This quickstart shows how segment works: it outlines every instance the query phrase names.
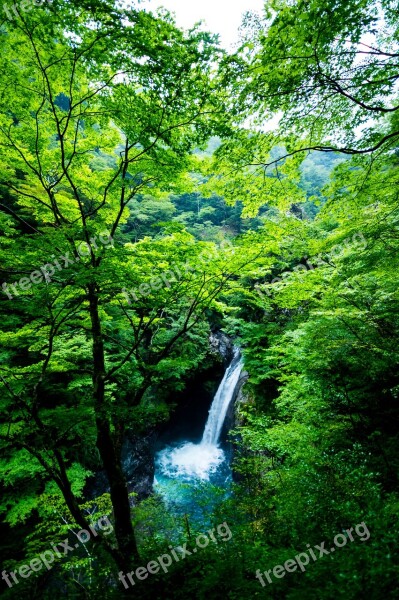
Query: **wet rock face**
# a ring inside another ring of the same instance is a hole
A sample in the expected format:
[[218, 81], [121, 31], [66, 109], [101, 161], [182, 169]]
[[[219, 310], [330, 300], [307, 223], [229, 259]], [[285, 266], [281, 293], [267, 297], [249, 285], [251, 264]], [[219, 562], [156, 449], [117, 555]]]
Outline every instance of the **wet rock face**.
[[[142, 500], [151, 495], [155, 469], [153, 456], [156, 436], [153, 433], [145, 437], [136, 436], [131, 433], [127, 433], [122, 450], [122, 465], [126, 477], [129, 493], [134, 491], [137, 495], [136, 500]], [[93, 499], [105, 493], [109, 493], [110, 489], [105, 472], [101, 470], [88, 480], [86, 485], [85, 496], [88, 499]]]
[[220, 331], [211, 333], [209, 339], [210, 347], [212, 353], [217, 354], [222, 358], [225, 368], [230, 363], [233, 357], [233, 351], [234, 345], [232, 339], [227, 336], [226, 334]]
[[232, 418], [234, 427], [243, 425], [243, 423], [239, 413], [240, 407], [245, 404], [250, 404], [252, 401], [248, 393], [245, 389], [245, 385], [250, 377], [247, 371], [243, 371], [240, 378], [239, 383], [237, 387], [237, 391], [235, 400], [233, 408], [233, 414]]
[[238, 412], [240, 405], [246, 401], [246, 397], [243, 391], [245, 384], [248, 380], [248, 374], [246, 371], [242, 371], [239, 380], [235, 389], [231, 404], [230, 404], [223, 427], [222, 434], [222, 439], [228, 438], [229, 432], [237, 426], [241, 424], [238, 419]]
[[[244, 405], [249, 404], [247, 405], [253, 404], [254, 399], [251, 393], [245, 385], [249, 378], [249, 374], [243, 370], [239, 383], [236, 398], [233, 407], [233, 414], [230, 416], [231, 420], [231, 428], [238, 427], [245, 425], [245, 422], [241, 413], [240, 415], [240, 408]], [[247, 458], [253, 456], [253, 453], [247, 448], [241, 444], [242, 440], [240, 433], [235, 433], [235, 435], [230, 438], [231, 443], [230, 448], [230, 455], [232, 463], [235, 458]], [[232, 473], [233, 481], [237, 483], [242, 483], [245, 479], [240, 473], [233, 468]], [[261, 453], [266, 456], [269, 456], [269, 452], [266, 450]]]
[[138, 493], [137, 499], [141, 500], [151, 495], [155, 471], [154, 458], [154, 448], [156, 436], [152, 434], [143, 438], [129, 433], [125, 439], [122, 450], [122, 463], [128, 486], [128, 491]]

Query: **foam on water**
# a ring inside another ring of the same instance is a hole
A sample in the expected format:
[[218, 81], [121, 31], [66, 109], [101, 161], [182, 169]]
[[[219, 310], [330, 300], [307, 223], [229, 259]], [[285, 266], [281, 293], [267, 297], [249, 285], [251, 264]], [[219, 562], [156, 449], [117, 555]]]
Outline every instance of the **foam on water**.
[[164, 475], [170, 478], [178, 477], [179, 479], [188, 480], [195, 478], [203, 480], [209, 480], [210, 474], [215, 473], [219, 466], [225, 461], [225, 455], [222, 449], [215, 445], [207, 444], [203, 443], [199, 444], [194, 444], [190, 442], [186, 442], [181, 445], [176, 447], [168, 446], [157, 454], [157, 465], [160, 472]]

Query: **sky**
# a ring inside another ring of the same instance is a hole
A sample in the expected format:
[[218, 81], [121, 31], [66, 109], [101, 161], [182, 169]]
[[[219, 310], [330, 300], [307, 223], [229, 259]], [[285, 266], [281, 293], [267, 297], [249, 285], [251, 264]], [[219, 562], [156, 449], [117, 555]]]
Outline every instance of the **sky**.
[[205, 28], [214, 33], [219, 33], [222, 46], [228, 49], [233, 47], [234, 43], [238, 41], [238, 30], [241, 23], [243, 13], [247, 11], [255, 11], [261, 14], [265, 0], [154, 0], [146, 0], [140, 5], [154, 11], [161, 6], [176, 14], [176, 19], [178, 26], [187, 29], [200, 20], [205, 20], [207, 27]]

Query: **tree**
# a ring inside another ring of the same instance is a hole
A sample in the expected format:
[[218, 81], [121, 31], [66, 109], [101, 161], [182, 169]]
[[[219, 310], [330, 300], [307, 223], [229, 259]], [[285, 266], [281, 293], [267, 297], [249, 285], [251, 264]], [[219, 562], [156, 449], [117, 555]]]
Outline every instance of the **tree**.
[[[94, 442], [108, 478], [115, 523], [116, 549], [101, 536], [96, 539], [125, 571], [139, 557], [131, 521], [129, 496], [121, 464], [121, 449], [128, 403], [138, 406], [146, 391], [185, 339], [190, 346], [189, 334], [216, 296], [224, 275], [209, 285], [206, 276], [182, 277], [178, 285], [188, 288], [174, 299], [175, 288], [166, 283], [167, 293], [139, 301], [133, 312], [123, 302], [122, 287], [138, 279], [138, 265], [132, 264], [120, 228], [127, 220], [129, 203], [146, 191], [156, 198], [168, 191], [178, 191], [190, 163], [190, 150], [206, 141], [212, 132], [226, 131], [227, 124], [213, 71], [218, 50], [211, 35], [194, 30], [185, 36], [166, 15], [159, 17], [140, 11], [101, 6], [98, 13], [77, 12], [72, 5], [53, 13], [20, 12], [18, 19], [2, 28], [2, 67], [0, 137], [3, 156], [1, 171], [3, 250], [3, 310], [7, 315], [1, 336], [8, 362], [2, 372], [3, 418], [2, 439], [9, 453], [24, 458], [27, 450], [36, 462], [35, 472], [56, 482], [75, 522], [86, 530], [89, 524], [78, 502], [83, 485], [74, 481], [73, 463], [80, 464], [84, 443]], [[162, 273], [170, 263], [154, 248], [155, 268]], [[165, 329], [175, 301], [181, 320]], [[77, 475], [81, 482], [87, 472], [83, 467]], [[187, 259], [184, 248], [176, 264]], [[128, 379], [131, 385], [125, 390], [120, 385]], [[17, 336], [21, 348], [14, 345]]]
[[230, 91], [231, 111], [242, 124], [235, 134], [235, 140], [229, 138], [215, 151], [215, 159], [209, 169], [216, 179], [209, 183], [232, 203], [244, 192], [247, 209], [254, 215], [263, 204], [275, 204], [283, 210], [306, 201], [297, 188], [300, 178], [300, 165], [311, 152], [316, 151], [339, 154], [344, 157], [353, 156], [374, 158], [395, 149], [399, 138], [397, 84], [398, 76], [399, 42], [396, 6], [394, 2], [316, 0], [310, 2], [266, 2], [264, 19], [254, 27], [250, 20], [247, 30], [247, 38], [236, 55], [225, 59], [225, 85]]
[[[331, 2], [327, 0], [316, 0], [310, 2], [292, 2], [267, 3], [265, 21], [254, 49], [248, 48], [251, 56], [248, 67], [244, 63], [241, 70], [244, 83], [245, 105], [262, 118], [283, 112], [279, 125], [281, 139], [292, 140], [293, 135], [300, 140], [298, 147], [287, 147], [289, 156], [294, 151], [318, 150], [356, 155], [388, 148], [397, 141], [399, 134], [396, 115], [399, 108], [397, 101], [396, 84], [398, 78], [397, 69], [399, 57], [397, 15], [395, 3], [388, 1], [382, 3], [371, 0], [363, 2]], [[358, 132], [358, 127], [364, 129], [361, 136]]]

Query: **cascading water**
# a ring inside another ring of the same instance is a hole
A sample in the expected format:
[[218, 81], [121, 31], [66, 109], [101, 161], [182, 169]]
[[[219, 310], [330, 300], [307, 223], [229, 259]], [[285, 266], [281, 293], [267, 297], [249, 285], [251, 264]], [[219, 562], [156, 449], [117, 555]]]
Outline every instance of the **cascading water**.
[[216, 446], [218, 443], [227, 412], [235, 390], [242, 370], [242, 364], [239, 349], [235, 348], [233, 361], [226, 371], [223, 379], [212, 403], [202, 440], [201, 445], [210, 445]]
[[228, 409], [232, 400], [243, 366], [239, 349], [235, 347], [233, 360], [228, 368], [213, 400], [201, 443], [197, 444], [186, 442], [177, 446], [169, 446], [159, 452], [156, 458], [156, 484], [160, 478], [177, 479], [185, 482], [197, 479], [207, 481], [212, 473], [216, 472], [221, 464], [225, 461], [225, 454], [219, 443], [221, 433]]

